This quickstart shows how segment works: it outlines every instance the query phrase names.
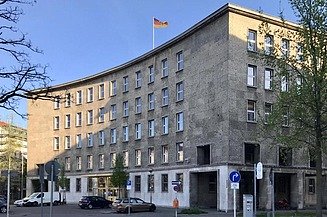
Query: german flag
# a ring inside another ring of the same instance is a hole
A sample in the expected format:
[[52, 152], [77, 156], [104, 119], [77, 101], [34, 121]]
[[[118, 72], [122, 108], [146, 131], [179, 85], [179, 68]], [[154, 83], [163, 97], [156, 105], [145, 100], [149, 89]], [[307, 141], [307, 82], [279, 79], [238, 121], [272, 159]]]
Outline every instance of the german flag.
[[155, 18], [153, 18], [154, 20], [153, 19], [153, 24], [154, 28], [166, 28], [168, 26], [168, 22], [166, 21], [161, 21]]

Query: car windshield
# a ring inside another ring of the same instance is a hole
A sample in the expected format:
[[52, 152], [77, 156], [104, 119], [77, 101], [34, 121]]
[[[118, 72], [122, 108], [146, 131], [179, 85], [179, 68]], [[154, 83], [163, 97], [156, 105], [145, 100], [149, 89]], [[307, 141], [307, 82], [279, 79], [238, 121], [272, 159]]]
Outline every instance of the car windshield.
[[33, 198], [37, 196], [39, 193], [34, 193], [30, 195], [29, 198]]

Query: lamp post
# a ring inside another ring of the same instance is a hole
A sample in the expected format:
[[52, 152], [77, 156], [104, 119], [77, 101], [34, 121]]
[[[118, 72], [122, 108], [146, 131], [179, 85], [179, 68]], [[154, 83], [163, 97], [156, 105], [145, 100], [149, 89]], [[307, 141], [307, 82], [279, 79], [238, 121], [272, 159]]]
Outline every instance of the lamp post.
[[149, 178], [150, 178], [149, 182], [150, 186], [149, 185], [150, 195], [150, 203], [152, 203], [152, 196], [154, 185], [153, 187], [154, 182], [153, 184], [154, 179], [153, 181], [153, 176], [152, 172], [153, 172], [152, 168], [150, 168], [149, 173], [150, 173]]

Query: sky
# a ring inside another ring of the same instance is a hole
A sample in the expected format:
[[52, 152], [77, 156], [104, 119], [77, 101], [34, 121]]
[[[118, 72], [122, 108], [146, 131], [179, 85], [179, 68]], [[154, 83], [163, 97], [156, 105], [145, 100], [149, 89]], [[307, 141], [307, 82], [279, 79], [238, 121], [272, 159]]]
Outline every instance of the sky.
[[[169, 23], [168, 27], [163, 29], [155, 29], [155, 48], [180, 34], [227, 3], [232, 3], [249, 9], [258, 10], [270, 15], [279, 16], [279, 12], [283, 11], [286, 20], [297, 21], [287, 0], [232, 0], [228, 1], [220, 0], [167, 0], [161, 1], [145, 0], [38, 0], [33, 6], [23, 6], [24, 14], [17, 25], [21, 32], [25, 32], [34, 45], [43, 50], [43, 54], [31, 54], [31, 62], [49, 66], [46, 71], [53, 81], [51, 85], [59, 84], [89, 76], [122, 64], [152, 50], [152, 23], [153, 17]], [[27, 121], [14, 114], [13, 119], [14, 124], [23, 127], [27, 127]], [[11, 115], [5, 110], [0, 110], [0, 120], [6, 120]], [[20, 105], [19, 112], [27, 114], [26, 101], [22, 100]]]

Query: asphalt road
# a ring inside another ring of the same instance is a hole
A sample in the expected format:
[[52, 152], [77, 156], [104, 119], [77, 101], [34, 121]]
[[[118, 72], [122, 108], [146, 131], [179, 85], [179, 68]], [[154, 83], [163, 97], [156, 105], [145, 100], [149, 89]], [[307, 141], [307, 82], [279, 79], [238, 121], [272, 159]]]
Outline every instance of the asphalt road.
[[[90, 210], [84, 209], [79, 208], [78, 205], [72, 204], [68, 204], [64, 205], [58, 206], [53, 206], [53, 211], [51, 217], [96, 217], [103, 217], [107, 216], [114, 217], [134, 216], [143, 217], [175, 217], [175, 210], [172, 208], [157, 207], [157, 210], [154, 212], [147, 212], [131, 213], [130, 215], [123, 213], [124, 214], [119, 214], [110, 209], [94, 209]], [[12, 206], [9, 213], [9, 217], [50, 217], [50, 207], [48, 206], [43, 207], [43, 216], [41, 214], [41, 207], [18, 207]], [[205, 210], [209, 213], [198, 215], [186, 215], [178, 214], [178, 216], [189, 217], [187, 216], [213, 217], [222, 216], [226, 217], [233, 216], [231, 213], [227, 214], [218, 212], [214, 210]], [[0, 214], [0, 217], [5, 217], [7, 214]]]

